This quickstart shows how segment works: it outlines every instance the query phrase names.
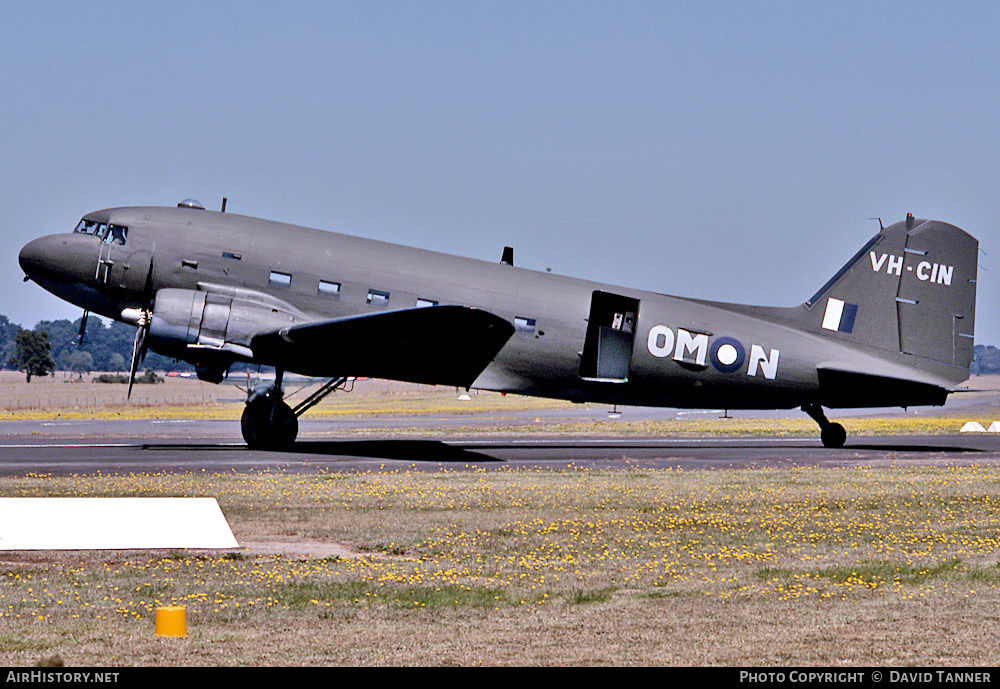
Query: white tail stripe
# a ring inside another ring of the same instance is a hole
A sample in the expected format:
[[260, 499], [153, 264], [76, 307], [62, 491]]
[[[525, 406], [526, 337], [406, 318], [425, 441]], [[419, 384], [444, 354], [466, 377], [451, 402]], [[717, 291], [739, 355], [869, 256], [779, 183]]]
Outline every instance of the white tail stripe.
[[832, 298], [828, 298], [826, 309], [822, 325], [824, 329], [835, 331], [839, 330], [840, 323], [843, 312], [844, 304], [842, 300]]

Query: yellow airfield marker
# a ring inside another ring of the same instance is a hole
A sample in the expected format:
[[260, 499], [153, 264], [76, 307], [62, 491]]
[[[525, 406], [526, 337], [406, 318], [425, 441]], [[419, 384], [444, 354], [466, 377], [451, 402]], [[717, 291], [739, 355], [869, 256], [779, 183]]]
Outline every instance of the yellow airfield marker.
[[156, 636], [182, 638], [187, 636], [186, 623], [186, 612], [184, 606], [169, 606], [156, 608], [155, 629]]

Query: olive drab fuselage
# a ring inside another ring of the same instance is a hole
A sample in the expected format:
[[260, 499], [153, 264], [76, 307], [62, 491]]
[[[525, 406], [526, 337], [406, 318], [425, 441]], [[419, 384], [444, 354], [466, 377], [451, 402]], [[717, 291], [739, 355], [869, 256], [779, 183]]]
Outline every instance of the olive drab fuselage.
[[[528, 395], [625, 405], [728, 408], [856, 407], [942, 404], [950, 390], [968, 377], [974, 320], [977, 241], [946, 223], [911, 219], [885, 228], [807, 302], [793, 307], [765, 307], [702, 301], [524, 269], [505, 263], [479, 260], [189, 206], [112, 208], [87, 214], [74, 231], [42, 237], [25, 246], [19, 258], [27, 276], [59, 297], [105, 317], [134, 323], [146, 316], [150, 349], [197, 364], [206, 379], [220, 380], [233, 361], [254, 362], [313, 376], [380, 375]], [[463, 376], [448, 376], [448, 357], [462, 359]]]

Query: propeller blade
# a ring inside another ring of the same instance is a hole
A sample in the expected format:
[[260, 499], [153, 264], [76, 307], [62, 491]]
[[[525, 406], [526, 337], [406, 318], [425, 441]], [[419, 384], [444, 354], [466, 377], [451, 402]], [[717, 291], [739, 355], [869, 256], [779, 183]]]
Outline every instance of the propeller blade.
[[145, 308], [148, 309], [152, 309], [153, 293], [153, 287], [154, 265], [153, 255], [151, 253], [149, 268], [147, 272], [146, 280], [144, 286]]
[[77, 345], [80, 346], [84, 344], [85, 332], [88, 320], [89, 314], [89, 310], [85, 309], [82, 316], [79, 330], [78, 337]]
[[144, 330], [143, 326], [136, 329], [137, 330], [133, 348], [132, 359], [130, 368], [130, 372], [127, 395], [127, 399], [130, 399], [131, 392], [133, 387], [139, 362], [139, 354], [142, 343]]
[[144, 286], [144, 304], [140, 311], [137, 326], [137, 330], [133, 348], [132, 359], [128, 386], [127, 399], [130, 399], [131, 392], [134, 384], [138, 367], [145, 359], [147, 351], [146, 335], [152, 317], [153, 299], [153, 283], [154, 267], [152, 254]]
[[147, 312], [143, 311], [138, 322], [136, 336], [134, 341], [127, 395], [128, 400], [131, 394], [140, 360], [144, 360], [146, 351], [145, 337], [149, 320]]

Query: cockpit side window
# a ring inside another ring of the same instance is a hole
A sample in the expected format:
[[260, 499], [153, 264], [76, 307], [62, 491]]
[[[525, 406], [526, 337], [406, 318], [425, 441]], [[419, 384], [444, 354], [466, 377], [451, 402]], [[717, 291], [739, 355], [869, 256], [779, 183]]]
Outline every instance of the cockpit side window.
[[128, 227], [113, 224], [109, 226], [109, 231], [105, 239], [106, 243], [118, 245], [125, 245], [128, 229]]

